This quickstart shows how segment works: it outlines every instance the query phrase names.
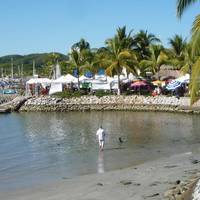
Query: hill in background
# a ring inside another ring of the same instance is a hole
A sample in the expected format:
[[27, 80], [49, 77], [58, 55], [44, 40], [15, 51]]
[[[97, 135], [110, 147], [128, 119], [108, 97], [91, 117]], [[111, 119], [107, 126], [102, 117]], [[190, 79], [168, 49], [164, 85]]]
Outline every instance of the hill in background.
[[[38, 54], [20, 55], [9, 55], [0, 57], [0, 73], [2, 73], [2, 68], [4, 74], [9, 76], [11, 73], [11, 61], [13, 58], [13, 67], [14, 75], [17, 76], [18, 76], [21, 70], [23, 69], [23, 74], [26, 75], [31, 75], [32, 73], [33, 65], [33, 61], [35, 61], [35, 63], [36, 73], [41, 72], [42, 72], [45, 66], [47, 66], [47, 63], [51, 61], [53, 53], [42, 53]], [[66, 61], [68, 57], [66, 55], [59, 53], [54, 53], [58, 58], [56, 59], [60, 62]]]

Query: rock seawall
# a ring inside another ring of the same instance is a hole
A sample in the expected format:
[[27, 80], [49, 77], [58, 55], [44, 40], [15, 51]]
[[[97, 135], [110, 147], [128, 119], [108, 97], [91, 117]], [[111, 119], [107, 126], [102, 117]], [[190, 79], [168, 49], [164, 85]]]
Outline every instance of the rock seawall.
[[0, 105], [7, 102], [11, 101], [18, 96], [14, 94], [15, 95], [11, 95], [7, 94], [9, 95], [5, 94], [7, 95], [1, 94], [0, 95]]
[[40, 111], [47, 112], [56, 111], [60, 112], [75, 111], [81, 111], [104, 110], [122, 110], [127, 111], [125, 110], [142, 111], [156, 111], [177, 112], [200, 113], [200, 100], [194, 105], [190, 107], [190, 101], [189, 97], [183, 97], [179, 99], [175, 97], [158, 96], [154, 97], [148, 96], [139, 96], [135, 95], [131, 96], [116, 96], [105, 96], [100, 98], [95, 96], [83, 96], [79, 98], [59, 98], [46, 96], [44, 97], [35, 97], [28, 100], [25, 103], [20, 109], [19, 111]]

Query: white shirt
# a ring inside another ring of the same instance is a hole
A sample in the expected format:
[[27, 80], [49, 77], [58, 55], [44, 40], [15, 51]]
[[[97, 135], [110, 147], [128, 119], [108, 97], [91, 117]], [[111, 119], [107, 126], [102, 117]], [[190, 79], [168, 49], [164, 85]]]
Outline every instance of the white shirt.
[[99, 140], [104, 140], [105, 138], [105, 133], [104, 129], [100, 128], [97, 130], [96, 136], [97, 136]]

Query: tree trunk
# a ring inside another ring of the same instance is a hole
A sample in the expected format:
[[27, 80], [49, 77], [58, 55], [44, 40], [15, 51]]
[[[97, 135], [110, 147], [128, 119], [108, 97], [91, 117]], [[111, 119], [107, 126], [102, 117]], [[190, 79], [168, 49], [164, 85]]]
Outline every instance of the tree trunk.
[[120, 85], [120, 74], [118, 72], [118, 89], [117, 94], [120, 95], [121, 94]]
[[77, 73], [78, 85], [78, 90], [80, 90], [80, 86], [79, 73], [79, 69], [77, 67]]
[[157, 80], [161, 80], [160, 79], [159, 75], [160, 67], [159, 65], [157, 68], [158, 69], [157, 74]]

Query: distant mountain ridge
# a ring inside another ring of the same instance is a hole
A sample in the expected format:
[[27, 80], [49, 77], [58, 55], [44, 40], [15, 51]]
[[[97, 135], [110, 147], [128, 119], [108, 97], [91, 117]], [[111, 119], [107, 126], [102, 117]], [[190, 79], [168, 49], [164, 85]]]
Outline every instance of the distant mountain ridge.
[[[25, 73], [29, 73], [32, 69], [34, 59], [36, 68], [40, 68], [44, 66], [48, 63], [49, 60], [51, 55], [53, 55], [53, 53], [32, 53], [34, 54], [22, 55], [8, 55], [0, 57], [0, 73], [2, 68], [3, 68], [5, 74], [9, 74], [9, 73], [11, 66], [11, 59], [13, 59], [14, 72], [15, 71], [17, 71], [19, 67], [20, 69], [22, 66], [23, 63], [23, 69]], [[63, 54], [55, 52], [54, 54], [58, 56], [58, 61], [62, 61], [67, 60], [67, 56]]]

